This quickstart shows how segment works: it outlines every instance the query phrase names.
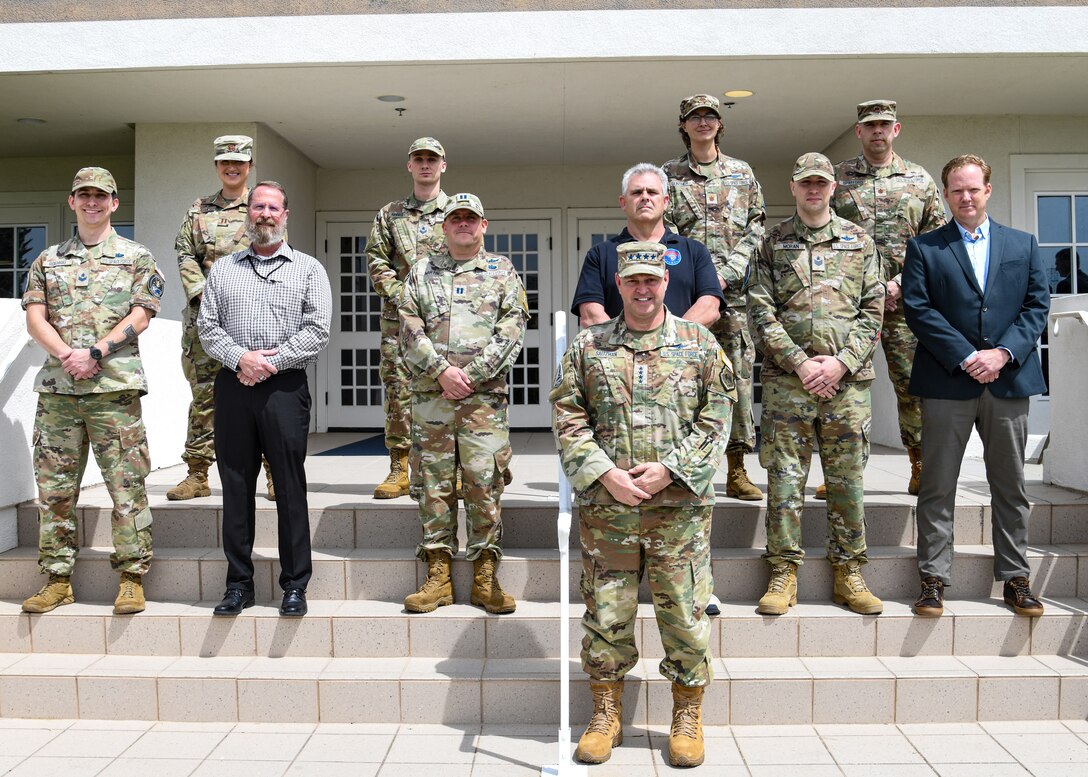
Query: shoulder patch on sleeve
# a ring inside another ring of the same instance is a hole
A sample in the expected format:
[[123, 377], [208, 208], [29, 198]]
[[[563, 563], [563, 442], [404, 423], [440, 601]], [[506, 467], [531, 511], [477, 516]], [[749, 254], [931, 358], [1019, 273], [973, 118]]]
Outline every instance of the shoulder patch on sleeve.
[[161, 299], [163, 295], [165, 287], [165, 282], [164, 277], [156, 267], [154, 272], [149, 276], [146, 284], [149, 292], [154, 298]]

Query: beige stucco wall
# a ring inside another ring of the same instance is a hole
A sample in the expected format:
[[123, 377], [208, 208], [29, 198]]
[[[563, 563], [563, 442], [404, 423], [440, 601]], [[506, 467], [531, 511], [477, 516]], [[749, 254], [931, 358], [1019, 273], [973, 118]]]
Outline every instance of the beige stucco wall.
[[0, 192], [64, 192], [69, 190], [75, 173], [83, 166], [101, 166], [110, 170], [121, 190], [132, 190], [134, 185], [134, 160], [133, 156], [93, 155], [75, 156], [4, 158], [0, 159]]

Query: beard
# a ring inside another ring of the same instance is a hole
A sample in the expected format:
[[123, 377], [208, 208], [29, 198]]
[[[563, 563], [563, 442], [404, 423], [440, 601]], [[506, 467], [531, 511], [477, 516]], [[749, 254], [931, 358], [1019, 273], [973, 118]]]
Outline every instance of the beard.
[[247, 222], [246, 229], [246, 234], [249, 239], [251, 244], [261, 247], [266, 247], [275, 245], [282, 242], [285, 230], [283, 226], [272, 223], [261, 223]]

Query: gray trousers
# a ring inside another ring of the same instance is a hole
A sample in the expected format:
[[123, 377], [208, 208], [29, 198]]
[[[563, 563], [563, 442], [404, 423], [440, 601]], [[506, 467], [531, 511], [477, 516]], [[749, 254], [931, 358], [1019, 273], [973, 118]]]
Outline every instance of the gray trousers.
[[991, 494], [991, 510], [995, 580], [1003, 581], [1030, 574], [1026, 554], [1030, 508], [1025, 489], [1023, 465], [1027, 434], [1029, 398], [997, 398], [987, 388], [978, 399], [958, 400], [922, 398], [922, 440], [923, 470], [917, 504], [917, 556], [920, 575], [936, 577], [950, 586], [953, 543], [953, 523], [957, 485], [962, 459], [973, 428], [977, 428], [983, 443], [986, 474]]

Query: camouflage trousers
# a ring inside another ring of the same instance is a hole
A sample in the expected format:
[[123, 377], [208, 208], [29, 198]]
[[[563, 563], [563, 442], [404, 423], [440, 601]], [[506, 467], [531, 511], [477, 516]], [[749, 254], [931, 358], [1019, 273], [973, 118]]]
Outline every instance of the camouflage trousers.
[[381, 331], [380, 354], [380, 377], [384, 386], [385, 436], [386, 447], [390, 450], [400, 450], [407, 451], [411, 444], [411, 393], [409, 389], [410, 376], [404, 364], [399, 341], [399, 321], [392, 321], [382, 318], [380, 323]]
[[191, 388], [192, 400], [189, 407], [186, 440], [182, 458], [187, 465], [210, 466], [214, 459], [214, 387], [215, 377], [222, 365], [206, 353], [199, 339], [196, 322], [199, 306], [187, 305], [183, 312], [182, 331], [182, 353], [181, 360], [183, 372]]
[[124, 391], [83, 395], [39, 394], [34, 430], [34, 459], [38, 496], [39, 524], [39, 567], [45, 572], [71, 576], [79, 549], [77, 503], [89, 449], [93, 453], [114, 506], [111, 517], [113, 549], [111, 564], [115, 570], [142, 575], [147, 572], [152, 557], [151, 514], [146, 495], [144, 481], [151, 468], [138, 391]]
[[665, 655], [658, 668], [663, 676], [684, 686], [706, 686], [712, 679], [710, 643], [711, 623], [705, 609], [713, 589], [709, 541], [713, 506], [677, 507], [673, 506], [637, 507], [592, 504], [579, 506], [583, 570], [581, 580], [581, 592], [587, 609], [582, 621], [584, 632], [581, 655], [584, 671], [596, 681], [620, 681], [639, 659], [633, 630], [636, 622], [639, 583], [645, 570]]
[[899, 428], [903, 445], [907, 448], [921, 446], [921, 399], [909, 394], [909, 384], [917, 340], [905, 321], [901, 299], [897, 309], [891, 312], [885, 310], [880, 339], [897, 399]]
[[713, 331], [733, 369], [736, 383], [737, 399], [732, 408], [732, 422], [728, 450], [735, 451], [752, 452], [755, 448], [755, 434], [756, 428], [753, 409], [753, 368], [755, 356], [753, 341], [747, 329], [746, 309], [742, 307], [729, 307], [724, 310], [719, 321], [715, 323]]
[[509, 463], [512, 453], [509, 441], [508, 402], [506, 394], [478, 393], [459, 401], [445, 399], [434, 393], [413, 393], [411, 409], [412, 446], [410, 451], [411, 495], [418, 503], [423, 537], [417, 548], [417, 558], [424, 559], [426, 550], [443, 550], [454, 556], [458, 549], [456, 475], [458, 464], [462, 468], [463, 496], [467, 527], [466, 558], [473, 561], [486, 549], [501, 557], [502, 532], [500, 498], [504, 488], [502, 473]]
[[773, 565], [786, 561], [801, 565], [803, 558], [801, 520], [805, 489], [814, 448], [818, 448], [828, 492], [827, 507], [827, 557], [835, 565], [854, 559], [866, 562], [863, 472], [869, 455], [869, 437], [871, 422], [870, 381], [848, 383], [830, 400], [821, 399], [804, 390], [799, 377], [791, 374], [769, 377], [763, 382], [762, 437], [759, 455], [760, 463], [768, 471], [767, 548], [763, 558]]

